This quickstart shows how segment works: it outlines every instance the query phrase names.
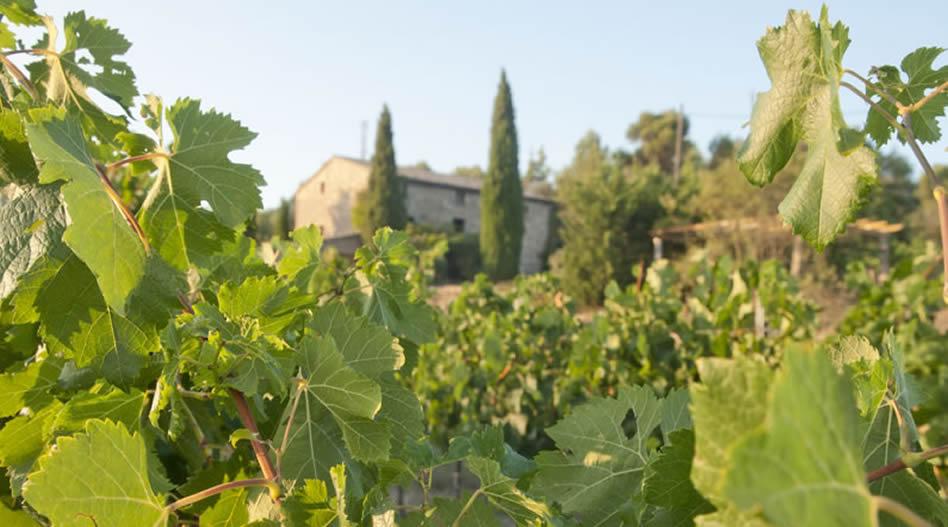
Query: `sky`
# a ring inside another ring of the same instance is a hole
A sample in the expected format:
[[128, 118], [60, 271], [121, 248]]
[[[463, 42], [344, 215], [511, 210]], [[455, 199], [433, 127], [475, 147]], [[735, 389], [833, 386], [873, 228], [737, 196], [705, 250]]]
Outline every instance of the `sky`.
[[[611, 148], [632, 148], [624, 133], [643, 111], [661, 111], [682, 106], [691, 123], [690, 137], [703, 151], [718, 133], [744, 137], [754, 92], [767, 91], [769, 84], [754, 44], [768, 26], [781, 25], [789, 8], [804, 9], [818, 17], [820, 2], [724, 1], [525, 1], [481, 0], [468, 2], [398, 1], [246, 1], [165, 0], [161, 2], [36, 0], [40, 11], [58, 18], [80, 8], [120, 29], [133, 45], [126, 58], [135, 71], [141, 93], [156, 93], [169, 103], [179, 97], [200, 98], [206, 106], [230, 113], [260, 135], [248, 148], [231, 156], [235, 160], [254, 164], [265, 176], [264, 205], [273, 208], [333, 154], [360, 156], [363, 121], [368, 123], [367, 147], [371, 155], [376, 120], [384, 103], [392, 110], [398, 164], [427, 161], [435, 170], [449, 172], [456, 166], [486, 165], [492, 104], [502, 67], [512, 85], [523, 168], [532, 153], [543, 147], [554, 170], [566, 166], [581, 135], [594, 129]], [[829, 15], [849, 25], [852, 42], [844, 62], [847, 67], [864, 73], [871, 65], [898, 64], [904, 55], [920, 46], [948, 46], [948, 1], [915, 1], [912, 10], [896, 9], [892, 1], [831, 1]], [[855, 96], [844, 94], [841, 104], [849, 125], [858, 126], [865, 118], [865, 107]], [[924, 148], [932, 163], [948, 163], [948, 139]]]

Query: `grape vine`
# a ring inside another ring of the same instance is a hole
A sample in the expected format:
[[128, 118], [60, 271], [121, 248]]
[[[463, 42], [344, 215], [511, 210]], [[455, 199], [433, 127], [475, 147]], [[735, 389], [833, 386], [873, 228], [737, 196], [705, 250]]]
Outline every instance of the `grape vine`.
[[[81, 11], [66, 15], [61, 26], [36, 12], [32, 0], [0, 1], [0, 180], [4, 197], [0, 207], [0, 463], [7, 475], [0, 489], [0, 518], [13, 525], [410, 526], [524, 525], [647, 526], [676, 525], [948, 525], [948, 511], [932, 462], [946, 451], [921, 432], [912, 412], [924, 398], [908, 368], [902, 333], [843, 337], [819, 346], [804, 343], [813, 309], [795, 297], [777, 267], [708, 269], [691, 292], [692, 319], [678, 319], [681, 291], [669, 295], [670, 269], [655, 264], [640, 287], [608, 291], [611, 312], [577, 333], [566, 299], [554, 296], [552, 309], [511, 307], [509, 319], [491, 321], [495, 348], [485, 349], [485, 383], [534, 375], [577, 396], [561, 405], [539, 390], [533, 396], [545, 439], [531, 458], [507, 444], [502, 426], [473, 426], [432, 437], [433, 394], [420, 401], [416, 393], [439, 393], [436, 360], [446, 338], [474, 339], [455, 314], [441, 320], [420, 294], [426, 277], [416, 266], [424, 260], [406, 234], [381, 228], [347, 267], [321, 258], [321, 232], [313, 226], [297, 229], [272, 261], [264, 261], [244, 228], [261, 203], [262, 176], [253, 166], [232, 161], [229, 154], [248, 146], [256, 135], [232, 117], [187, 98], [171, 102], [139, 93], [134, 73], [122, 57], [131, 45], [119, 31]], [[874, 158], [862, 135], [843, 127], [837, 100], [848, 30], [824, 14], [817, 24], [797, 11], [758, 43], [774, 87], [757, 102], [740, 164], [756, 184], [769, 181], [803, 139], [808, 144], [806, 168], [780, 210], [798, 233], [821, 248], [842, 230], [874, 176]], [[866, 132], [880, 145], [895, 131], [910, 145], [938, 140], [948, 70], [931, 68], [941, 49], [923, 48], [902, 61], [906, 82], [893, 67], [876, 68], [864, 82], [872, 113]], [[555, 342], [555, 352], [526, 368], [505, 352], [536, 324]], [[433, 473], [461, 462], [478, 482], [457, 498], [434, 495]], [[776, 316], [769, 333], [752, 334], [747, 307], [757, 301]], [[652, 358], [639, 343], [673, 342], [680, 355]], [[421, 489], [420, 503], [398, 504], [389, 493], [398, 486]], [[13, 33], [25, 26], [46, 29], [40, 43], [26, 47]], [[468, 292], [473, 302], [491, 298], [488, 284], [474, 283]], [[96, 104], [103, 96], [122, 109], [115, 115]], [[753, 301], [747, 283], [772, 295]], [[524, 280], [525, 297], [544, 292]], [[589, 362], [615, 363], [618, 375]], [[941, 190], [942, 234], [948, 222]], [[458, 400], [466, 388], [450, 386]]]

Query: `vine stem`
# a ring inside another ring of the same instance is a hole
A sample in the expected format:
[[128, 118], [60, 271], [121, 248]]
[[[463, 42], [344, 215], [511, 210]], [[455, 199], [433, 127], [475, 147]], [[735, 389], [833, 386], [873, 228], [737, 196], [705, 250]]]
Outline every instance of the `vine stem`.
[[930, 91], [926, 96], [912, 104], [907, 106], [899, 104], [897, 106], [901, 115], [905, 115], [917, 111], [939, 94], [948, 89], [948, 81], [946, 81]]
[[168, 154], [163, 152], [152, 152], [149, 153], [132, 156], [110, 163], [107, 167], [110, 173], [116, 169], [128, 164], [148, 160], [160, 158], [167, 159], [171, 157]]
[[944, 278], [943, 295], [943, 301], [948, 304], [948, 195], [947, 197], [945, 187], [939, 186], [934, 189], [933, 194], [938, 208], [943, 260], [943, 273]]
[[932, 525], [924, 519], [919, 516], [909, 508], [898, 502], [882, 496], [872, 496], [872, 499], [878, 509], [884, 511], [905, 523], [911, 527], [932, 527]]
[[13, 62], [8, 59], [6, 55], [0, 55], [0, 61], [34, 100], [38, 100], [39, 96], [35, 87], [29, 79]]
[[166, 508], [169, 512], [172, 512], [229, 490], [238, 488], [253, 487], [269, 487], [273, 482], [262, 478], [252, 479], [240, 480], [219, 484], [187, 496], [181, 498], [167, 505]]
[[108, 169], [104, 167], [100, 164], [96, 162], [95, 167], [103, 186], [110, 199], [119, 211], [140, 240], [144, 247], [146, 253], [150, 252], [151, 248], [146, 236], [140, 225], [134, 216], [125, 205], [113, 186], [108, 176]]
[[466, 513], [470, 510], [474, 503], [481, 493], [481, 489], [479, 489], [473, 493], [464, 506], [452, 524], [452, 527], [461, 527], [461, 520]]
[[277, 452], [277, 473], [282, 475], [282, 458], [285, 453], [290, 437], [290, 429], [295, 419], [295, 415], [297, 411], [300, 398], [306, 386], [305, 380], [300, 378], [296, 385], [297, 389], [292, 400], [290, 411], [284, 428], [284, 432], [281, 444]]
[[930, 459], [943, 456], [948, 455], [948, 444], [921, 452], [911, 453], [907, 454], [888, 464], [867, 474], [867, 482], [870, 483], [889, 475], [907, 468], [915, 466]]
[[[251, 444], [256, 458], [265, 478], [269, 482], [276, 483], [279, 479], [276, 471], [269, 457], [266, 445], [258, 439], [260, 435], [259, 430], [254, 419], [246, 399], [243, 393], [230, 387], [228, 390], [234, 402], [243, 425], [252, 433]], [[279, 495], [277, 494], [274, 501], [279, 504]]]

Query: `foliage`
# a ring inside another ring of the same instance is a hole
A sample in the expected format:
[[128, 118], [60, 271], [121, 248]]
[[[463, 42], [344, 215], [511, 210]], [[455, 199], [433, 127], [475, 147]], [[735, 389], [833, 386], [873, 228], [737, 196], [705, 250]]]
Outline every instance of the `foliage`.
[[404, 228], [408, 220], [406, 208], [404, 186], [398, 176], [394, 148], [391, 115], [386, 104], [383, 109], [378, 122], [375, 149], [373, 153], [367, 187], [358, 195], [352, 212], [353, 224], [361, 233], [364, 241], [370, 240], [378, 228], [387, 227], [398, 229]]
[[545, 275], [517, 278], [511, 291], [502, 291], [483, 276], [466, 285], [441, 321], [438, 340], [422, 348], [414, 379], [415, 390], [429, 403], [427, 413], [433, 437], [441, 442], [484, 424], [504, 426], [508, 440], [518, 451], [532, 453], [550, 444], [542, 432], [577, 403], [602, 394], [614, 395], [621, 386], [645, 383], [663, 390], [686, 383], [695, 376], [694, 361], [701, 357], [752, 353], [778, 360], [780, 351], [787, 343], [808, 341], [815, 327], [815, 307], [803, 300], [788, 273], [774, 261], [736, 265], [726, 258], [710, 265], [700, 258], [680, 277], [665, 260], [654, 263], [639, 289], [634, 284], [624, 291], [614, 283], [607, 287], [605, 309], [586, 322], [579, 321], [573, 303], [555, 279]]
[[[5, 202], [0, 303], [0, 459], [8, 477], [0, 489], [0, 517], [15, 525], [287, 525], [533, 525], [789, 525], [894, 526], [890, 513], [913, 522], [948, 523], [928, 459], [941, 451], [914, 449], [923, 439], [911, 407], [920, 399], [899, 337], [887, 333], [879, 349], [858, 336], [839, 340], [826, 351], [789, 346], [801, 308], [777, 270], [698, 269], [689, 290], [675, 291], [666, 264], [655, 264], [640, 290], [609, 287], [610, 310], [640, 334], [672, 325], [699, 348], [735, 357], [693, 357], [700, 380], [686, 390], [627, 385], [619, 379], [607, 398], [590, 392], [586, 402], [558, 410], [559, 423], [544, 429], [552, 442], [531, 460], [511, 449], [499, 427], [475, 430], [437, 446], [425, 434], [424, 407], [405, 381], [420, 359], [418, 348], [436, 340], [435, 312], [421, 300], [425, 278], [412, 277], [413, 267], [430, 265], [404, 233], [380, 228], [347, 266], [322, 259], [319, 229], [304, 226], [276, 243], [275, 258], [261, 259], [254, 241], [239, 234], [260, 206], [260, 173], [229, 158], [255, 137], [235, 119], [186, 98], [167, 106], [156, 96], [144, 97], [139, 120], [129, 121], [137, 90], [131, 69], [121, 58], [130, 45], [118, 31], [82, 12], [66, 15], [62, 29], [37, 14], [30, 0], [0, 2], [0, 47], [6, 50], [0, 103], [9, 134], [0, 134]], [[532, 352], [526, 326], [549, 332], [535, 349], [538, 361], [571, 341], [572, 307], [542, 276], [520, 284], [527, 300], [508, 302], [480, 282], [457, 310], [496, 304], [504, 316], [489, 314], [499, 339], [517, 339], [525, 351], [485, 347], [495, 367]], [[478, 480], [475, 489], [459, 498], [431, 498], [431, 473], [440, 467], [461, 462]], [[388, 490], [410, 484], [422, 487], [423, 502], [398, 517]], [[755, 288], [763, 308], [778, 319], [768, 335], [753, 307], [755, 336], [746, 338], [748, 290]], [[10, 25], [46, 25], [45, 46], [18, 49]], [[109, 114], [93, 102], [101, 95], [123, 107], [122, 115]], [[637, 380], [666, 374], [657, 367], [639, 367]], [[632, 339], [619, 336], [612, 347], [628, 351]], [[25, 71], [8, 57], [32, 55]], [[145, 192], [118, 193], [113, 180]], [[487, 328], [474, 313], [471, 327]]]
[[505, 72], [502, 71], [494, 106], [491, 130], [491, 142], [488, 168], [481, 187], [480, 198], [480, 248], [482, 264], [486, 273], [493, 279], [510, 279], [519, 272], [520, 255], [524, 230], [524, 209], [522, 184], [519, 173], [518, 143], [512, 95]]
[[610, 157], [597, 135], [590, 131], [577, 145], [573, 163], [559, 176], [557, 189], [559, 205], [560, 233], [562, 248], [555, 258], [554, 270], [562, 280], [567, 291], [582, 304], [597, 304], [605, 287], [612, 279], [624, 284], [628, 282], [631, 268], [651, 254], [649, 231], [663, 211], [658, 199], [664, 187], [663, 178], [658, 174], [622, 166]]
[[[679, 112], [673, 111], [667, 111], [662, 113], [643, 112], [639, 117], [638, 121], [629, 126], [625, 136], [632, 142], [640, 144], [633, 155], [633, 160], [642, 165], [652, 165], [658, 168], [663, 174], [672, 174], [674, 170], [674, 161], [677, 137], [677, 127]], [[681, 154], [683, 160], [693, 155], [697, 155], [693, 144], [687, 139], [689, 124], [687, 117], [682, 116], [683, 128], [682, 132], [683, 140]]]

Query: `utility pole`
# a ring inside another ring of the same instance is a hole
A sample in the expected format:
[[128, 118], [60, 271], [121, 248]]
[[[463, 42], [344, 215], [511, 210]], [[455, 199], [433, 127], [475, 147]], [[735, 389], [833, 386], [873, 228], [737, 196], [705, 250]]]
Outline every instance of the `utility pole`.
[[366, 160], [366, 146], [367, 126], [368, 122], [365, 120], [361, 120], [361, 153], [360, 157], [363, 161]]
[[677, 115], [676, 126], [676, 136], [673, 173], [673, 184], [677, 186], [679, 181], [682, 158], [683, 126], [683, 105], [680, 105]]

